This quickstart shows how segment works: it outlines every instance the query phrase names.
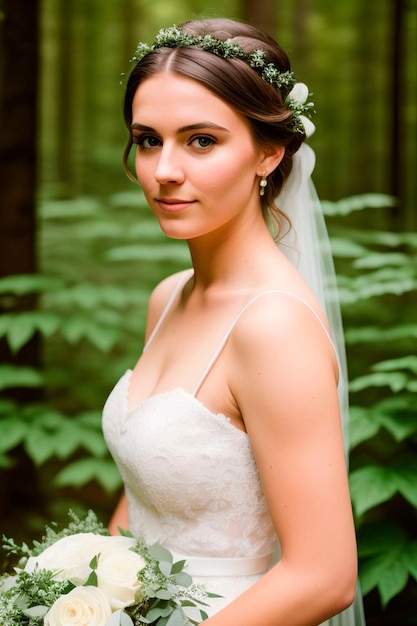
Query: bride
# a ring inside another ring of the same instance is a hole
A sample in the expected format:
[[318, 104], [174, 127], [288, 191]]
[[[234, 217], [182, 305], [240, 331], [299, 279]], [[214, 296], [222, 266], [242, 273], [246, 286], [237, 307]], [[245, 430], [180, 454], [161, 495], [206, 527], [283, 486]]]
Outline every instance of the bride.
[[158, 540], [179, 557], [187, 559], [189, 574], [223, 597], [212, 599], [206, 626], [304, 626], [308, 625], [359, 626], [364, 623], [359, 599], [354, 603], [357, 573], [356, 545], [348, 487], [341, 415], [344, 411], [345, 372], [334, 292], [328, 290], [331, 262], [323, 275], [323, 231], [316, 230], [317, 207], [309, 181], [314, 156], [303, 140], [314, 127], [309, 120], [308, 88], [296, 82], [285, 53], [270, 37], [255, 27], [224, 19], [191, 22], [160, 31], [154, 45], [140, 44], [134, 57], [135, 65], [127, 84], [124, 112], [130, 138], [124, 164], [134, 143], [136, 177], [164, 234], [188, 241], [193, 269], [168, 277], [156, 287], [150, 298], [145, 347], [134, 369], [123, 374], [104, 407], [103, 428], [108, 445], [124, 480], [125, 492], [110, 523], [112, 533], [125, 526], [152, 542]]

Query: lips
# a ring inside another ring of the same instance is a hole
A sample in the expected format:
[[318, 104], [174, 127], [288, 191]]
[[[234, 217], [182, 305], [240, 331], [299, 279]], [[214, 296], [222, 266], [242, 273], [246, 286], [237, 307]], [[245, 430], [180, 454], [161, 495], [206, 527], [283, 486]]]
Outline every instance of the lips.
[[175, 212], [183, 210], [190, 206], [195, 201], [188, 201], [183, 199], [175, 198], [156, 198], [157, 203], [161, 209], [167, 212]]

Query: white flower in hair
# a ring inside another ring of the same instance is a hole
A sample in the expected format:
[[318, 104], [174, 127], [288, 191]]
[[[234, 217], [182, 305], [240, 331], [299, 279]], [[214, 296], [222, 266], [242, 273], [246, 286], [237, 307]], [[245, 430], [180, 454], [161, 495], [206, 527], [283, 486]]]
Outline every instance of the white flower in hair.
[[305, 134], [307, 138], [311, 137], [314, 134], [315, 130], [315, 126], [313, 122], [310, 119], [303, 115], [300, 115], [300, 121], [303, 125], [304, 126]]
[[[310, 94], [308, 87], [305, 83], [297, 82], [292, 89], [288, 95], [288, 100], [292, 102], [298, 107], [303, 107], [305, 104]], [[315, 126], [309, 118], [302, 114], [299, 115], [299, 120], [303, 125], [306, 137], [309, 138], [315, 131]]]
[[297, 82], [293, 87], [288, 96], [291, 100], [295, 102], [296, 104], [301, 105], [305, 103], [309, 95], [309, 90], [306, 84], [301, 82]]

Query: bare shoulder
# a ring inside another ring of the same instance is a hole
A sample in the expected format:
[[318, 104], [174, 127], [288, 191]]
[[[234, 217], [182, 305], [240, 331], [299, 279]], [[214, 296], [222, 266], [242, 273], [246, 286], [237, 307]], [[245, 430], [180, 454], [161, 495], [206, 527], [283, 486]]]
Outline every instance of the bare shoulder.
[[190, 274], [190, 270], [185, 270], [183, 271], [177, 272], [167, 277], [157, 284], [150, 296], [148, 307], [147, 327], [146, 334], [148, 336], [174, 293], [179, 284], [186, 282], [186, 276]]
[[336, 353], [328, 331], [327, 321], [322, 311], [313, 307], [295, 294], [272, 291], [262, 295], [252, 302], [240, 317], [233, 331], [231, 338], [232, 349], [237, 362], [245, 363], [245, 368], [240, 371], [236, 368], [238, 384], [246, 385], [248, 376], [258, 376], [266, 370], [273, 370], [283, 380], [291, 376], [297, 380], [319, 368], [331, 372], [333, 379], [337, 379], [338, 369]]
[[260, 294], [251, 301], [243, 311], [238, 321], [234, 334], [238, 345], [252, 349], [258, 342], [266, 339], [270, 343], [274, 336], [276, 341], [281, 342], [290, 339], [298, 343], [297, 337], [316, 334], [332, 347], [327, 318], [319, 306], [315, 307], [299, 296], [290, 292], [272, 290]]
[[149, 305], [157, 307], [165, 305], [179, 284], [186, 279], [186, 276], [190, 274], [190, 270], [183, 270], [168, 276], [158, 283], [154, 288], [150, 296]]

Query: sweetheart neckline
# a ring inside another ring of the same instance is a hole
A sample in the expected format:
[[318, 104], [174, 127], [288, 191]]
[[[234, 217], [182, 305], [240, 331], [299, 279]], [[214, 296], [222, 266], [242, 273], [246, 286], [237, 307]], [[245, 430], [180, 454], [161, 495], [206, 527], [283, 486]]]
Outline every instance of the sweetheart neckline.
[[142, 406], [148, 402], [171, 394], [180, 392], [204, 410], [210, 417], [221, 418], [222, 422], [230, 426], [233, 430], [243, 435], [247, 440], [248, 436], [247, 432], [240, 429], [232, 424], [230, 417], [220, 412], [216, 413], [210, 410], [202, 401], [197, 398], [190, 392], [181, 387], [176, 387], [172, 389], [160, 392], [142, 399], [133, 407], [129, 409], [129, 390], [131, 377], [133, 370], [129, 368], [121, 379], [122, 381], [125, 377], [127, 381], [125, 392], [125, 411], [127, 416], [134, 414]]

